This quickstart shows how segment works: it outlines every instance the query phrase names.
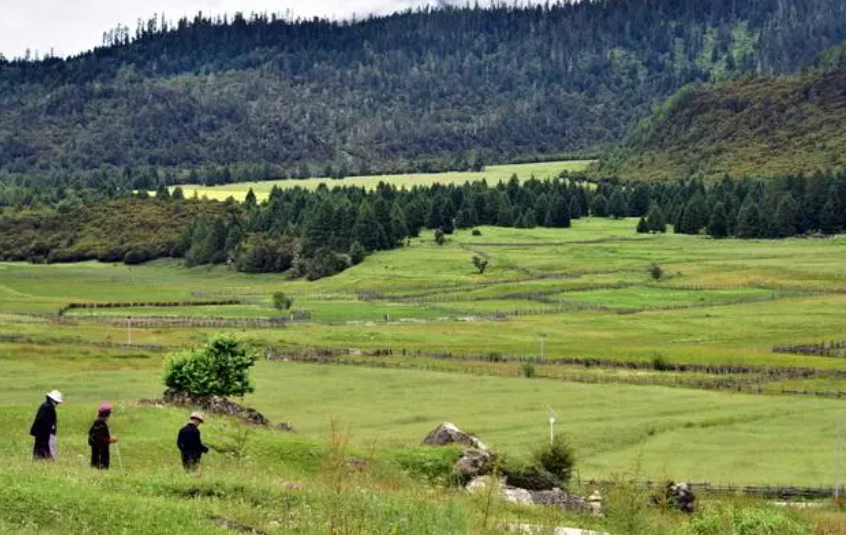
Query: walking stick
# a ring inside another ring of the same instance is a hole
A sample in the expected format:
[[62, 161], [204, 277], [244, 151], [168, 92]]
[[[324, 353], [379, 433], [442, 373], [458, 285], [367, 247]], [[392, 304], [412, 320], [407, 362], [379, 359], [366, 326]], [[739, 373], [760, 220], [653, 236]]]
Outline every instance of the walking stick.
[[119, 445], [116, 443], [114, 444], [119, 464], [122, 475], [126, 476], [126, 474]]

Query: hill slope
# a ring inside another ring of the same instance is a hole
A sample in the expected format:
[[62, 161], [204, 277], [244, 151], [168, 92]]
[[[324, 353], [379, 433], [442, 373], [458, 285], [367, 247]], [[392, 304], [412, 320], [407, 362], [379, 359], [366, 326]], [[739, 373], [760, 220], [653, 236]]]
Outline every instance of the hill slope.
[[138, 26], [133, 36], [124, 26], [106, 34], [104, 47], [68, 60], [7, 61], [0, 58], [0, 170], [23, 174], [58, 169], [76, 171], [111, 166], [199, 167], [203, 165], [232, 166], [238, 177], [323, 172], [328, 163], [336, 173], [467, 168], [480, 155], [486, 161], [595, 149], [619, 140], [633, 121], [647, 114], [653, 104], [692, 82], [714, 80], [744, 72], [789, 73], [846, 36], [846, 6], [838, 0], [683, 1], [617, 0], [525, 8], [449, 8], [406, 13], [356, 22], [290, 21], [268, 17], [181, 20], [173, 26], [154, 19]]
[[803, 173], [836, 172], [846, 167], [846, 132], [842, 127], [846, 122], [846, 63], [842, 58], [801, 75], [774, 77], [751, 77], [711, 86], [700, 86], [684, 89], [635, 130], [621, 147], [610, 152], [600, 161], [599, 168], [602, 173], [638, 180], [686, 178], [692, 176], [715, 178], [725, 174], [770, 177]]

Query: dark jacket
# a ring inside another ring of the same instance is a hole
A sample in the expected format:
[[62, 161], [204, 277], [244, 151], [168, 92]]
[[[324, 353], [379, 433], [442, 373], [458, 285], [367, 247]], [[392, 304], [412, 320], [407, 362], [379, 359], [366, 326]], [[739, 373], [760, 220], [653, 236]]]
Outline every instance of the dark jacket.
[[187, 464], [191, 464], [199, 462], [204, 453], [208, 453], [209, 449], [202, 442], [201, 437], [201, 433], [198, 427], [192, 423], [189, 423], [180, 430], [178, 436], [177, 445], [182, 455], [183, 462]]
[[93, 448], [107, 448], [111, 443], [110, 431], [106, 421], [102, 418], [95, 419], [95, 421], [89, 431], [88, 444]]
[[88, 437], [88, 442], [91, 449], [91, 466], [98, 469], [110, 469], [110, 446], [112, 440], [107, 423], [103, 418], [97, 418], [90, 429]]
[[37, 441], [48, 441], [50, 436], [57, 434], [57, 415], [55, 405], [52, 401], [48, 399], [40, 406], [30, 431], [31, 436], [35, 437]]

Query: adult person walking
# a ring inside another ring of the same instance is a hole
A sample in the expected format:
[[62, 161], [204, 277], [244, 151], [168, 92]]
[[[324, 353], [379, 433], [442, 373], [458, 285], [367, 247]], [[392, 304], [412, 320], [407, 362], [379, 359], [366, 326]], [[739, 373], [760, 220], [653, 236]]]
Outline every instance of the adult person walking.
[[203, 415], [198, 412], [193, 412], [190, 416], [190, 422], [179, 431], [177, 445], [181, 453], [183, 466], [187, 471], [196, 472], [198, 471], [202, 455], [209, 452], [209, 448], [202, 443], [201, 433], [199, 428], [204, 422]]
[[96, 469], [107, 470], [110, 468], [110, 445], [117, 442], [117, 437], [112, 437], [107, 423], [112, 413], [112, 406], [108, 403], [103, 403], [98, 410], [98, 416], [90, 428], [88, 438], [88, 442], [91, 449], [91, 466]]
[[52, 460], [56, 457], [57, 442], [56, 438], [58, 424], [56, 407], [64, 401], [63, 396], [60, 391], [54, 390], [47, 394], [44, 403], [39, 407], [30, 431], [30, 435], [34, 437], [33, 460]]

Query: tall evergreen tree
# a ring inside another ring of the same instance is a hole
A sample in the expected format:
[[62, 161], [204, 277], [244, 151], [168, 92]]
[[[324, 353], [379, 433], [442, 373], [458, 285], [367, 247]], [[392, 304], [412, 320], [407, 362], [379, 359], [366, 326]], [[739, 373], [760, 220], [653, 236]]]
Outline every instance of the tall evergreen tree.
[[753, 200], [748, 200], [741, 208], [738, 215], [738, 219], [736, 227], [736, 233], [738, 237], [746, 239], [751, 239], [760, 237], [761, 233], [761, 222], [760, 211], [757, 202]]
[[660, 206], [656, 203], [654, 203], [650, 206], [646, 220], [646, 227], [649, 232], [666, 233], [666, 222], [664, 214]]
[[714, 238], [718, 239], [725, 238], [729, 235], [728, 220], [728, 216], [726, 212], [725, 204], [722, 202], [718, 202], [712, 211], [709, 221], [707, 229], [708, 234]]

